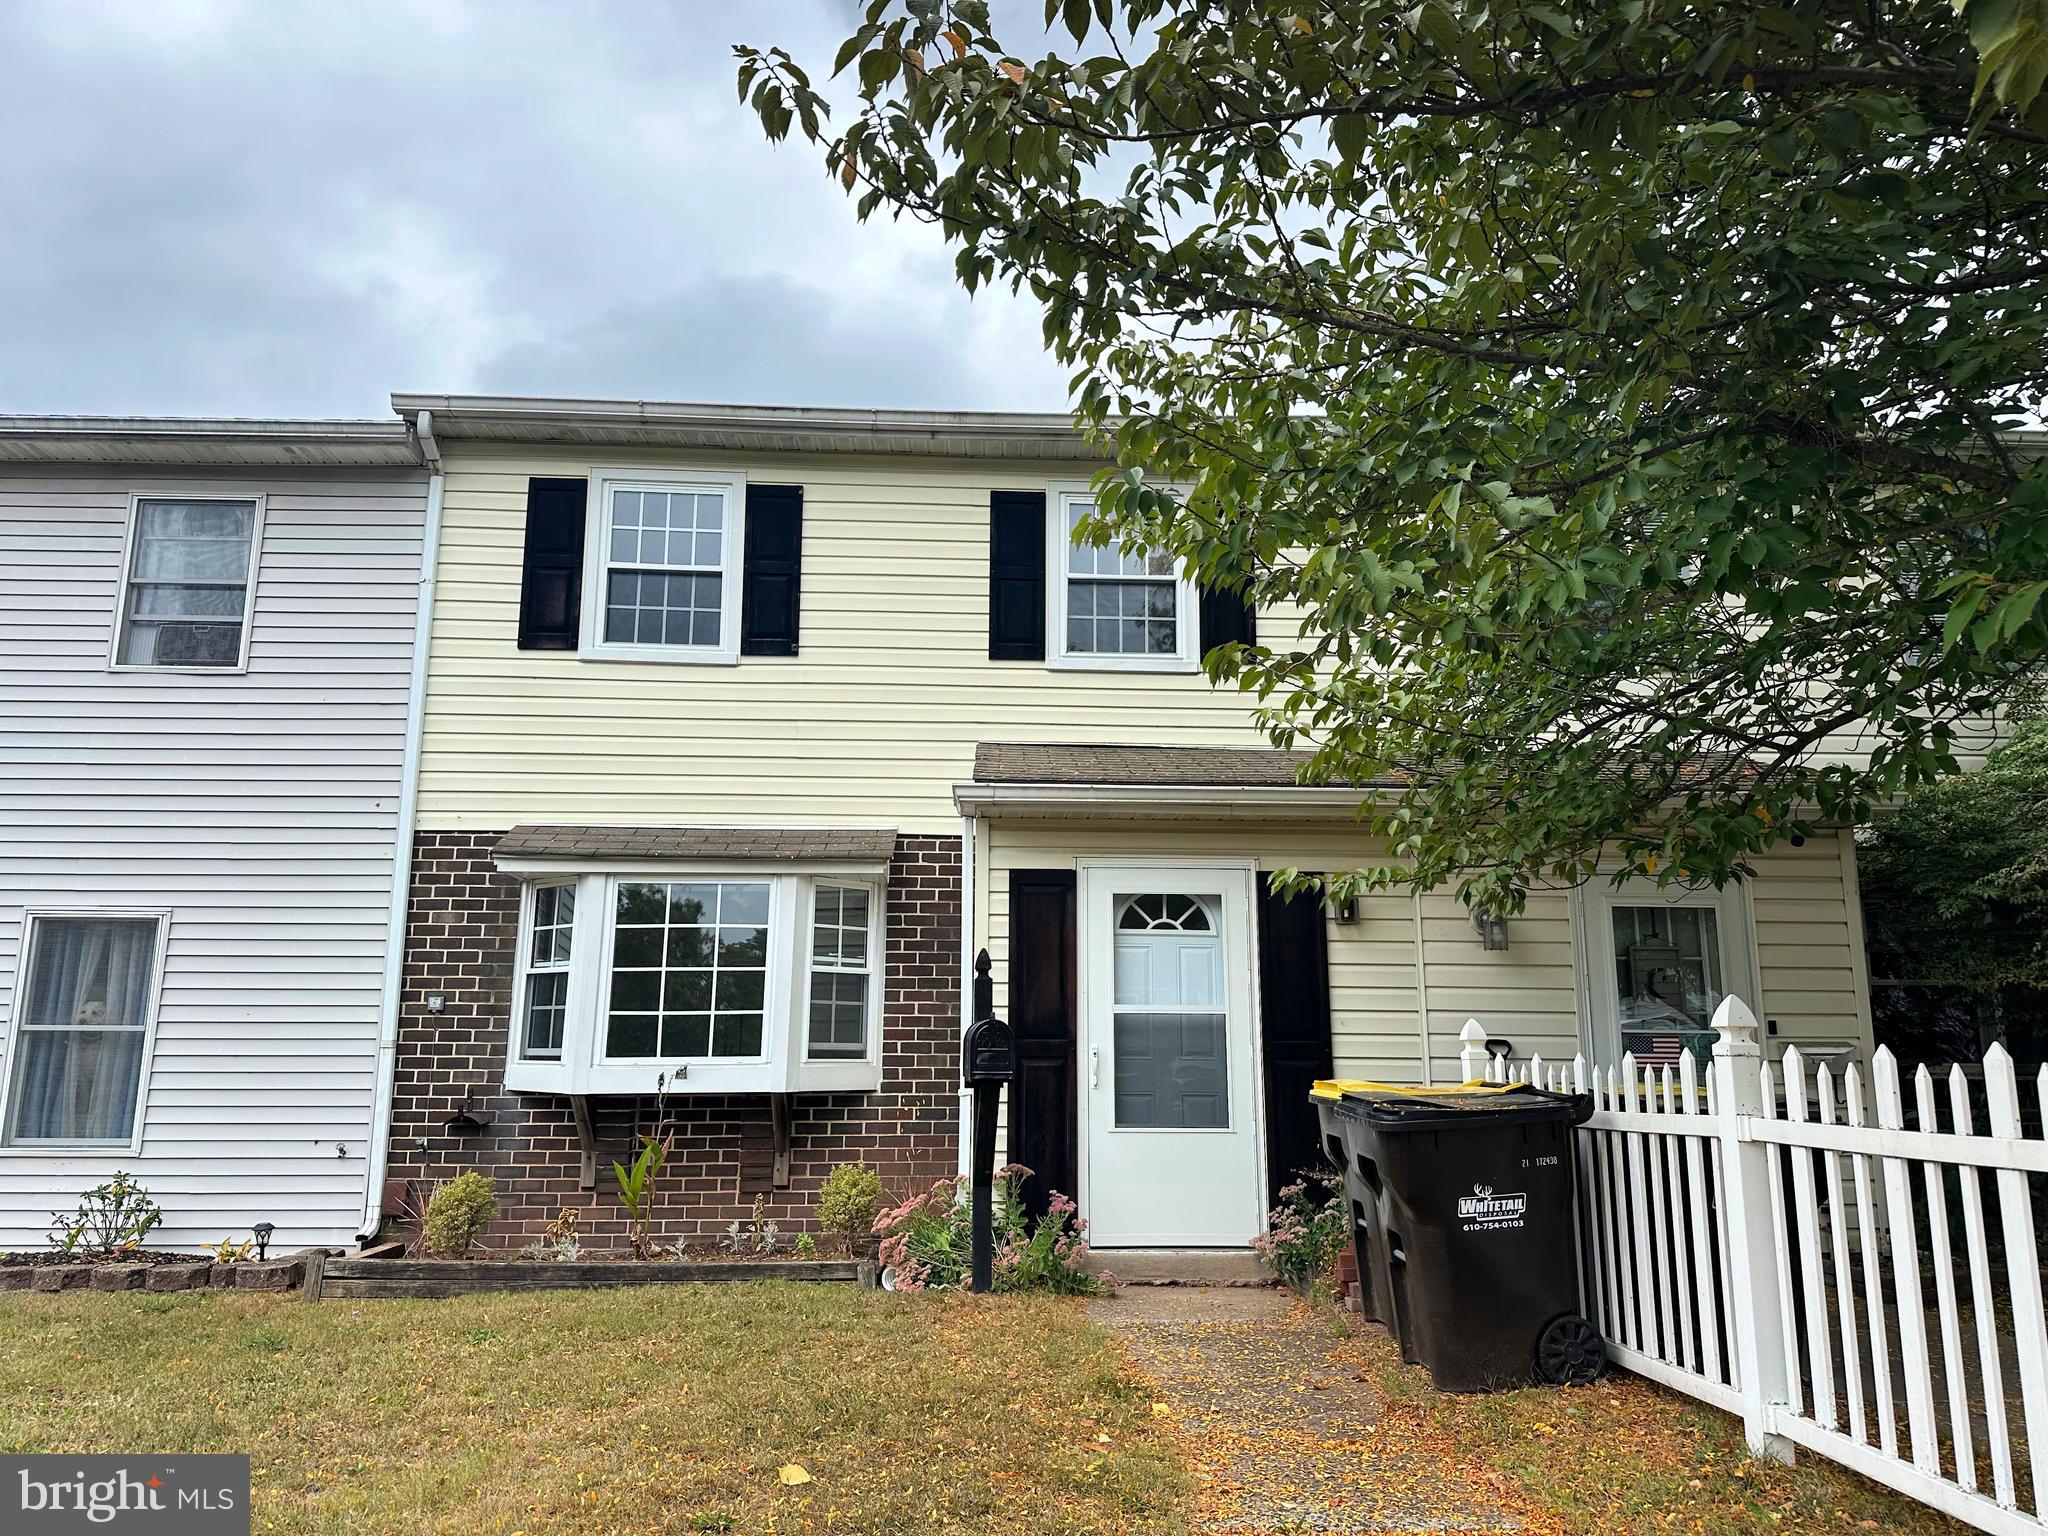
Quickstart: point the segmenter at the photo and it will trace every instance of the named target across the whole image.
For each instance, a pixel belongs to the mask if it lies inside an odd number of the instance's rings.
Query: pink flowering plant
[[[1016,1163],[997,1169],[992,1212],[994,1289],[1000,1292],[1041,1290],[1070,1295],[1098,1295],[1114,1282],[1082,1267],[1088,1251],[1085,1223],[1071,1197],[1056,1192],[1050,1197],[1048,1213],[1033,1226],[1024,1209],[1020,1186],[1031,1170]],[[896,1290],[944,1289],[967,1285],[971,1268],[971,1181],[959,1177],[940,1179],[929,1188],[879,1213],[874,1222],[879,1258]]]
[[[1266,1230],[1252,1238],[1250,1245],[1276,1277],[1298,1291],[1310,1292],[1329,1277],[1349,1236],[1341,1176],[1326,1170],[1303,1170],[1297,1180],[1279,1190],[1280,1202],[1269,1213]]]

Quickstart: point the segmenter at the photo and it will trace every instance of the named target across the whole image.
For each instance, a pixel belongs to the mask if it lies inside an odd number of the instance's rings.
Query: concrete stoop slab
[[[1270,1283],[1270,1277],[1254,1254],[1244,1249],[1202,1250],[1095,1249],[1089,1254],[1088,1267],[1097,1272],[1108,1270],[1126,1285],[1263,1286]]]

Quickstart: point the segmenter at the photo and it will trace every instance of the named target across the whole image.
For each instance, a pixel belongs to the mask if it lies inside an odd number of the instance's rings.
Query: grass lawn
[[[293,1533],[734,1533],[1001,1533],[1184,1536],[1198,1506],[1189,1446],[1115,1346],[1074,1303],[1047,1298],[864,1294],[842,1286],[769,1284],[483,1296],[440,1301],[305,1304],[295,1297],[235,1293],[0,1295],[0,1452],[230,1450],[252,1455],[255,1531]],[[1588,1390],[1441,1397],[1376,1329],[1311,1345],[1305,1369],[1348,1365],[1389,1399],[1361,1447],[1411,1469],[1437,1465],[1496,1488],[1534,1536],[1563,1532],[1697,1533],[1701,1536],[1867,1531],[1958,1536],[1964,1528],[1811,1455],[1792,1468],[1746,1458],[1737,1421],[1632,1376]]]
[[[306,1305],[296,1298],[227,1293],[0,1295],[0,1451],[246,1450],[253,1457],[255,1530],[295,1533],[877,1532],[1181,1533],[1190,1493],[1181,1450],[1116,1352],[1073,1303],[1047,1299],[869,1295],[838,1286],[770,1284]],[[802,1467],[813,1480],[785,1485],[787,1466]]]
[[[1482,1464],[1535,1504],[1555,1530],[1573,1533],[1686,1533],[1690,1536],[1756,1536],[1760,1533],[1885,1532],[1897,1536],[1971,1536],[1971,1529],[1817,1455],[1801,1452],[1795,1466],[1749,1458],[1739,1420],[1639,1377],[1618,1373],[1587,1390],[1536,1389],[1483,1396],[1447,1396],[1434,1391],[1424,1370],[1403,1365],[1391,1340],[1370,1326],[1341,1347],[1388,1399],[1385,1432],[1412,1435],[1416,1443],[1453,1447],[1458,1457]]]

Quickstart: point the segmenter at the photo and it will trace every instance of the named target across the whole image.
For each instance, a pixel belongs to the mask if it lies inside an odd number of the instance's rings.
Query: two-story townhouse
[[[1523,1053],[1675,1054],[1726,992],[1756,1005],[1777,1039],[1868,1050],[1869,1024],[1850,839],[1824,835],[1764,859],[1755,880],[1721,893],[1626,887],[1538,893],[1523,916],[1483,932],[1450,895],[1376,895],[1340,909],[1270,895],[1268,871],[1342,867],[1374,853],[1355,828],[1358,790],[1300,787],[1293,758],[1263,745],[1245,702],[1199,672],[1204,647],[1288,620],[1205,595],[1142,555],[1074,548],[1068,536],[1097,464],[1063,417],[396,396],[401,417],[431,416],[448,468],[430,649],[393,1130],[393,1180],[491,1171],[515,1231],[531,1235],[565,1206],[603,1240],[618,1231],[607,1163],[661,1117],[675,1137],[659,1226],[668,1239],[712,1237],[759,1200],[786,1229],[801,1222],[827,1168],[857,1157],[904,1191],[965,1159],[957,1054],[978,950],[990,952],[995,1005],[1017,1031],[1022,1066],[1007,1105],[1008,1154],[1075,1196],[1104,1248],[1242,1248],[1275,1186],[1310,1154],[1306,1084],[1324,1073],[1439,1083],[1457,1075],[1459,1028],[1472,1016]]]
[[[135,1175],[165,1213],[151,1245],[187,1249],[272,1223],[275,1248],[352,1243],[377,1217],[396,976],[409,734],[431,482],[416,437],[399,421],[285,421],[0,417],[0,1250],[41,1248],[52,1216],[122,1169]]]

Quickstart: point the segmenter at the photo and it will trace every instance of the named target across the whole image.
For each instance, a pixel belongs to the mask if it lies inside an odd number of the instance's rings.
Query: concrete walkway
[[[1382,1399],[1352,1364],[1333,1359],[1329,1319],[1276,1290],[1129,1287],[1118,1296],[1089,1304],[1094,1320],[1119,1334],[1137,1365],[1156,1382],[1163,1411],[1177,1421],[1194,1454],[1203,1495],[1196,1528],[1210,1532],[1504,1532],[1523,1528],[1481,1484],[1446,1465],[1440,1448],[1411,1444],[1397,1426],[1382,1422]]]

